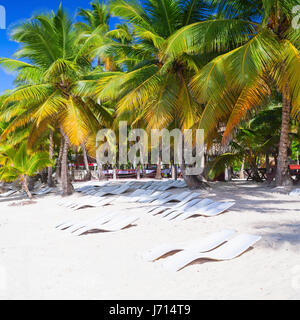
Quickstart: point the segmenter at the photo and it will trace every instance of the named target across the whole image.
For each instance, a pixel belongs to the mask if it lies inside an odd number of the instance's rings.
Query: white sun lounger
[[[173,211],[179,209],[184,206],[193,199],[198,198],[198,203],[201,200],[197,197],[201,194],[197,193],[191,193],[191,194],[187,196],[184,200],[177,204],[173,206],[162,206],[152,207],[147,211],[154,215],[158,214],[164,211],[168,211],[165,213],[168,214]]]
[[[189,191],[184,192],[179,194],[170,194],[170,196],[163,199],[158,199],[152,202],[153,205],[161,205],[170,202],[175,201],[179,202],[184,200],[187,196],[191,194],[191,192]]]
[[[118,215],[120,215],[120,213],[116,212],[107,212],[96,218],[91,220],[78,222],[66,229],[66,231],[72,233],[77,232],[81,233],[80,232],[79,230],[85,227],[92,225],[96,223],[99,224],[103,224],[108,222],[114,218]]]
[[[47,187],[49,188],[42,189],[36,192],[31,193],[33,194],[36,195],[44,195],[52,192],[53,190],[53,188]]]
[[[88,196],[83,196],[81,197],[76,199],[73,198],[67,201],[63,204],[66,208],[67,207],[71,208],[76,206],[82,204],[89,202],[92,204],[103,200],[107,198],[104,197]]]
[[[110,232],[119,231],[131,225],[139,219],[137,216],[128,216],[121,219],[118,217],[106,223],[102,224],[98,224],[96,223],[91,225],[87,227],[85,227],[79,230],[74,232],[73,234],[78,235],[78,236],[88,232],[95,231],[103,231]]]
[[[235,203],[234,201],[229,201],[231,202],[214,202],[210,204],[200,207],[200,203],[193,207],[189,210],[175,218],[175,220],[180,221],[187,219],[193,216],[199,216],[199,215],[207,217],[212,217],[220,214],[232,207]]]
[[[102,213],[101,216],[96,217],[98,218],[94,218],[87,220],[82,221],[78,221],[78,219],[70,219],[66,221],[64,221],[54,227],[60,230],[63,230],[71,227],[77,224],[82,223],[86,224],[86,225],[90,223],[95,222],[100,219],[106,219],[107,215],[109,217],[111,216],[111,212],[104,212],[106,213]]]
[[[132,196],[131,197],[129,200],[129,202],[138,202],[139,200],[144,198],[148,196],[148,197],[152,194],[153,194],[154,191],[152,190],[136,190],[136,193]],[[140,192],[137,192],[138,191]]]
[[[230,260],[235,258],[239,256],[246,251],[258,241],[262,238],[256,235],[245,234],[241,234],[230,240],[223,245],[209,252],[204,253],[200,253],[195,251],[187,250],[182,251],[167,259],[163,266],[168,270],[175,272],[183,268],[189,264],[197,260],[202,259],[207,259],[220,261],[225,260]]]
[[[295,189],[290,192],[289,195],[291,195],[296,196],[294,195],[299,196],[300,196],[300,188],[296,189]]]
[[[9,191],[5,193],[1,194],[0,193],[0,197],[4,197],[2,198],[10,196],[16,193],[18,191],[12,190]]]
[[[107,205],[108,205],[115,199],[113,198],[107,198],[103,199],[98,199],[98,201],[92,202],[88,200],[89,201],[83,202],[81,203],[72,207],[70,207],[74,210],[77,210],[88,207],[101,207]]]
[[[126,185],[119,187],[110,190],[106,190],[98,192],[97,195],[98,196],[103,197],[101,196],[108,195],[119,195],[126,192],[129,188],[130,190],[130,186]]]
[[[165,192],[157,191],[155,192],[149,196],[146,196],[138,200],[139,203],[149,203],[154,201],[158,199],[163,199],[169,197],[171,194],[169,192]]]
[[[219,232],[214,233],[202,239],[195,240],[191,242],[186,243],[174,244],[169,243],[160,245],[149,251],[144,254],[143,257],[146,261],[154,261],[172,252],[186,250],[191,250],[202,253],[209,251],[217,247],[230,239],[237,232],[234,230],[224,230]]]
[[[193,204],[193,200],[189,203],[187,203],[192,205],[189,205],[183,207],[185,208],[180,208],[168,214],[166,217],[167,220],[171,220],[175,218],[179,217],[184,214],[189,214],[192,212],[194,215],[194,212],[197,212],[203,208],[211,204],[213,204],[213,201],[209,199],[203,199],[199,201],[198,201]],[[165,215],[161,215],[164,217],[165,217]],[[197,200],[199,199],[194,199]]]

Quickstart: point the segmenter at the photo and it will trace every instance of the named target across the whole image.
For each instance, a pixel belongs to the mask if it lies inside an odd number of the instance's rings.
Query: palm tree
[[[30,147],[34,142],[49,127],[58,129],[61,133],[63,146],[61,157],[61,176],[63,195],[68,195],[72,193],[72,186],[68,175],[67,154],[70,145],[78,146],[85,142],[90,133],[98,130],[99,124],[109,113],[91,98],[84,99],[73,91],[77,81],[88,78],[92,70],[90,63],[81,47],[75,45],[77,33],[73,26],[72,22],[60,7],[56,14],[44,15],[38,15],[14,28],[10,37],[22,45],[16,55],[19,59],[23,58],[30,62],[4,58],[0,59],[0,65],[6,68],[17,72],[17,87],[5,94],[2,109],[10,114],[10,123],[0,137],[4,139],[17,128],[30,124],[31,130],[28,141]]]
[[[256,182],[261,182],[263,177],[259,171],[258,165],[260,161],[264,161],[266,165],[266,169],[267,179],[270,173],[268,169],[269,159],[269,155],[272,155],[275,159],[275,163],[278,156],[278,150],[280,138],[281,117],[282,109],[281,107],[270,105],[256,115],[248,122],[243,127],[239,129],[234,139],[230,142],[228,152],[219,155],[207,164],[209,178],[213,178],[224,172],[225,168],[237,166],[238,167],[242,164],[251,171],[252,177]]]
[[[298,4],[298,0],[275,0],[257,1],[224,0],[212,2],[218,5],[218,13],[211,21],[199,22],[181,29],[169,39],[168,45],[165,51],[165,59],[191,53],[217,52],[221,54],[199,70],[190,84],[194,93],[206,106],[200,121],[200,125],[204,130],[209,141],[216,135],[216,128],[225,124],[226,128],[223,138],[224,143],[229,141],[242,120],[247,118],[252,110],[262,106],[274,87],[280,93],[282,101],[282,120],[276,180],[277,185],[291,184],[288,168],[287,153],[289,142],[289,124],[291,115],[299,120],[300,100],[300,83],[299,79],[300,65],[300,31],[292,28],[292,8]]]
[[[111,4],[111,12],[129,22],[133,29],[133,40],[129,43],[118,41],[114,38],[118,32],[113,31],[108,34],[113,38],[98,48],[98,54],[102,56],[114,56],[118,71],[103,73],[102,78],[89,83],[85,83],[81,88],[80,94],[89,95],[91,91],[95,93],[97,97],[103,101],[116,101],[117,111],[117,120],[128,117],[135,118],[134,122],[143,119],[147,129],[177,128],[186,129],[192,128],[202,111],[201,106],[189,86],[189,82],[198,70],[208,61],[209,57],[204,55],[184,54],[173,59],[162,60],[163,54],[169,38],[178,30],[197,21],[205,21],[210,15],[209,5],[202,1],[151,0],[145,1],[141,4],[137,1],[114,0]],[[184,176],[189,186],[199,186],[200,182],[195,176]]]
[[[35,151],[34,153],[31,153],[26,150],[27,148],[26,143],[22,143],[17,152],[16,149],[11,147],[1,147],[0,152],[0,180],[8,182],[19,180],[21,184],[23,189],[26,193],[29,199],[32,199],[32,195],[28,187],[28,178],[35,175],[42,169],[53,164],[49,158],[49,154],[46,152]]]

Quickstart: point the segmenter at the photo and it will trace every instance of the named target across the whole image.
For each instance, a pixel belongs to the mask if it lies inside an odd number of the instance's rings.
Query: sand
[[[167,221],[158,216],[150,216],[145,213],[145,205],[137,204],[130,204],[118,201],[104,209],[98,208],[89,208],[75,211],[56,205],[62,197],[53,194],[35,199],[36,203],[24,206],[8,206],[13,200],[0,199],[0,299],[174,299],[178,300],[191,299],[300,299],[300,196],[289,196],[286,190],[268,188],[260,184],[241,181],[226,183],[212,183],[212,188],[205,196],[215,200],[236,200],[236,205],[229,211],[212,218],[199,217],[180,222]],[[193,240],[226,228],[232,228],[238,231],[261,235],[262,239],[253,248],[234,260],[218,262],[195,263],[176,273],[171,273],[162,268],[162,260],[153,263],[144,261],[142,257],[144,252],[163,242]],[[58,231],[53,227],[62,221],[71,218],[85,219],[95,217],[105,210],[116,210],[129,214],[140,214],[140,220],[133,226],[120,232],[87,234],[79,237],[72,235],[66,231]],[[179,189],[171,192],[180,192],[186,189]]]

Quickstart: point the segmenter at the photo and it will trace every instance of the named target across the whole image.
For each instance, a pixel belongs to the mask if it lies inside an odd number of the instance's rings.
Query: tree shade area
[[[205,169],[201,175],[187,175],[184,162],[178,168],[189,188],[205,188],[207,180],[218,179],[226,170],[259,181],[265,180],[280,187],[299,182],[299,169],[291,171],[291,165],[299,165],[300,139],[300,27],[297,23],[297,0],[242,1],[238,0],[185,1],[179,0],[113,0],[105,2],[94,1],[78,11],[76,18],[70,17],[61,5],[55,12],[42,12],[10,28],[10,39],[19,44],[13,58],[0,57],[0,67],[15,74],[14,88],[5,91],[0,97],[0,181],[19,180],[30,198],[27,179],[46,170],[49,184],[61,183],[64,196],[73,192],[70,164],[83,163],[87,173],[83,179],[91,179],[92,175],[89,163],[96,161],[96,135],[103,128],[118,130],[120,121],[127,121],[130,128],[140,128],[149,133],[154,129],[204,129]],[[98,178],[103,179],[105,165],[98,163]],[[156,164],[157,178],[161,177],[162,165],[160,157]],[[144,163],[136,163],[138,173],[147,174]],[[112,28],[109,21],[117,17],[119,22]],[[118,163],[108,169],[116,170]],[[123,165],[122,169],[133,169]]]

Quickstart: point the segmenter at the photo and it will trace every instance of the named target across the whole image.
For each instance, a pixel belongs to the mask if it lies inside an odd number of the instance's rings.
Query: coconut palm
[[[256,115],[248,122],[243,127],[239,129],[234,139],[230,142],[228,152],[219,155],[207,164],[209,177],[213,178],[224,172],[226,167],[231,167],[238,166],[243,163],[245,167],[251,170],[252,178],[258,182],[261,182],[263,178],[259,170],[259,162],[265,162],[266,172],[268,178],[270,174],[269,165],[269,156],[272,155],[277,163],[278,151],[280,136],[281,118],[282,108],[274,105],[270,105]]]
[[[189,82],[198,70],[209,61],[210,55],[184,54],[173,59],[162,60],[164,50],[167,45],[169,37],[182,27],[189,25],[197,21],[204,21],[210,16],[211,12],[207,3],[202,1],[152,0],[140,2],[131,0],[113,0],[111,4],[111,13],[129,22],[133,29],[133,41],[129,44],[124,41],[118,41],[112,37],[111,41],[99,46],[97,53],[104,57],[114,56],[116,64],[120,71],[104,73],[100,79],[87,83],[83,83],[78,93],[89,96],[90,92],[95,92],[96,96],[103,101],[109,100],[116,101],[117,111],[117,121],[129,117],[136,123],[142,118],[146,125],[146,129],[178,128],[185,129],[192,128],[202,111],[201,105],[190,89]],[[118,32],[111,31],[109,35],[114,35]],[[188,184],[193,185],[191,176]],[[194,183],[198,185],[199,181],[195,178]]]
[[[70,145],[78,146],[85,142],[88,136],[93,130],[97,131],[100,123],[106,117],[110,117],[109,113],[91,98],[83,99],[73,92],[73,88],[78,80],[87,78],[92,70],[90,63],[80,46],[75,46],[77,33],[71,21],[63,10],[59,8],[56,14],[38,15],[14,28],[11,35],[12,39],[20,43],[21,47],[15,55],[20,59],[25,59],[30,62],[4,58],[0,59],[0,63],[3,67],[17,72],[17,87],[6,93],[3,102],[2,109],[6,114],[10,114],[8,127],[3,132],[1,138],[4,139],[17,128],[30,124],[31,130],[28,141],[30,147],[35,140],[50,128],[57,128],[61,133],[63,145],[61,159],[61,176],[63,195],[72,194],[72,187],[68,177],[67,154]]]
[[[218,12],[215,18],[210,21],[196,23],[181,29],[169,39],[168,45],[165,51],[165,59],[184,54],[202,52],[220,52],[221,54],[199,70],[191,83],[192,91],[206,106],[200,121],[200,125],[205,131],[207,138],[213,138],[218,127],[225,124],[226,128],[223,138],[224,143],[228,142],[241,121],[249,116],[249,111],[264,105],[264,101],[271,93],[274,86],[281,95],[282,101],[282,121],[276,180],[277,186],[291,183],[288,168],[287,153],[289,142],[288,136],[290,119],[291,115],[299,120],[300,100],[300,83],[299,79],[300,65],[300,32],[292,27],[293,9],[300,2],[296,0],[273,0],[257,1],[223,0],[221,1],[213,1],[218,7]]]
[[[1,165],[0,170],[0,180],[8,182],[19,180],[21,184],[23,189],[27,193],[28,198],[32,199],[32,195],[28,187],[28,178],[35,175],[42,169],[53,164],[49,158],[49,154],[46,152],[35,151],[34,153],[27,152],[27,148],[26,143],[22,143],[17,150],[17,152],[15,148],[1,146],[0,151],[0,161]]]

